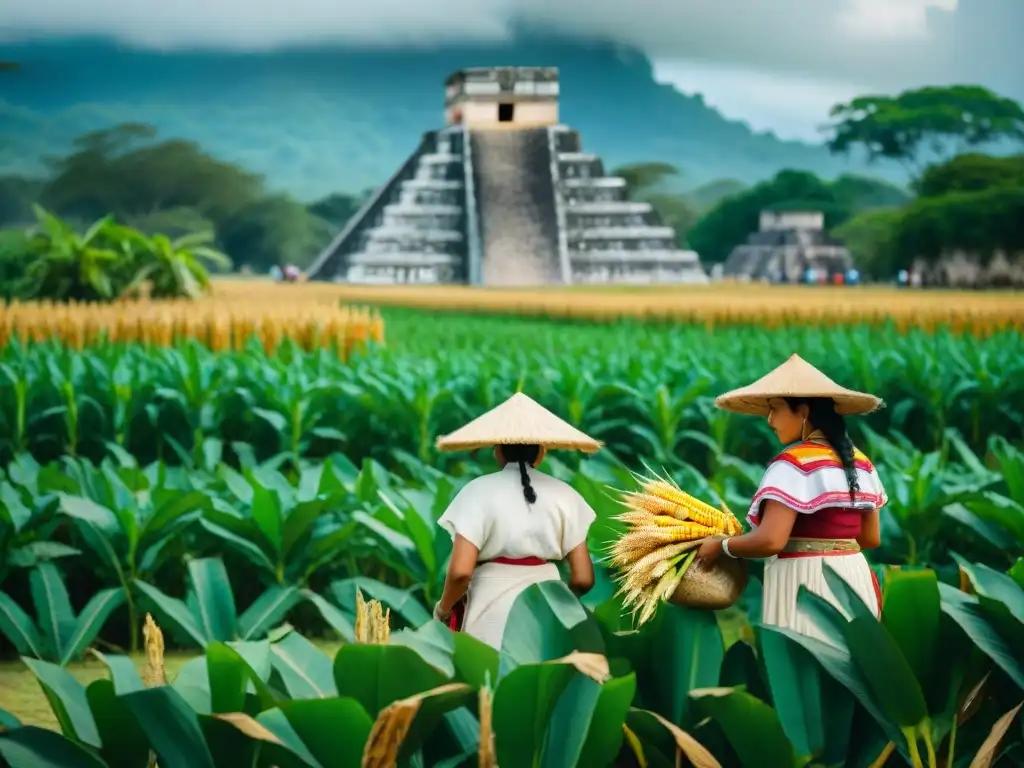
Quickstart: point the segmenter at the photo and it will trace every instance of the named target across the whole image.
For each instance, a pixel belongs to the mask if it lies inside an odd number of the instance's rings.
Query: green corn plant
[[[1024,453],[1001,436],[992,436],[989,445],[989,453],[995,460],[998,471],[992,472],[982,465],[975,470],[979,473],[988,472],[997,479],[998,487],[982,491],[944,509],[947,514],[984,538],[1004,557],[1006,563],[1011,563],[1024,554]]]
[[[433,443],[439,423],[446,423],[446,412],[458,403],[453,395],[464,385],[465,377],[440,368],[435,361],[413,360],[387,366],[363,363],[359,376],[348,375],[341,385],[345,400],[364,412],[356,421],[361,426],[369,421],[374,431],[392,429],[393,433],[405,436],[406,448],[422,461],[429,461],[434,455]],[[342,431],[350,435],[360,434],[359,444],[370,444],[365,432],[339,427]],[[427,373],[428,368],[433,369],[434,375]],[[365,455],[375,456],[369,449]]]
[[[59,480],[58,509],[72,524],[90,557],[109,583],[119,585],[127,600],[131,633],[131,651],[137,650],[139,617],[134,598],[135,584],[152,579],[168,560],[181,552],[181,534],[199,518],[210,499],[199,491],[182,491],[160,486],[159,468],[153,469],[155,483],[138,469],[116,469],[109,460],[96,469],[81,463],[67,463],[69,475]]]
[[[538,617],[533,626],[513,625],[505,640],[515,665],[504,668],[498,652],[466,635],[452,633],[438,623],[394,633],[386,644],[354,643],[342,646],[332,659],[296,632],[284,627],[264,641],[210,641],[201,657],[187,663],[170,683],[147,688],[127,656],[101,656],[111,675],[84,686],[65,670],[38,660],[25,659],[52,705],[61,733],[47,731],[4,717],[5,729],[0,735],[0,756],[20,768],[24,757],[51,764],[78,766],[145,766],[152,751],[160,765],[220,768],[233,765],[359,766],[370,754],[388,765],[456,765],[488,753],[506,766],[534,765],[613,764],[623,749],[644,749],[637,741],[626,746],[626,720],[655,739],[667,732],[673,761],[683,754],[704,759],[703,765],[717,765],[710,753],[680,729],[656,715],[631,706],[636,687],[633,674],[610,676],[607,660],[601,654],[571,651],[563,657],[550,657],[574,632],[555,611],[574,600],[567,588],[533,587],[521,598],[525,610]]]
[[[377,490],[378,504],[368,506],[368,511],[357,511],[352,517],[379,548],[377,557],[414,584],[422,585],[424,602],[431,607],[441,597],[452,544],[449,534],[438,526],[437,522],[455,495],[455,485],[443,478],[425,489],[398,489],[382,488]]]
[[[1019,559],[1006,574],[982,564],[969,562],[953,553],[962,573],[967,579],[974,594],[967,594],[946,584],[939,585],[942,611],[958,624],[979,650],[1012,681],[1019,691],[1024,692],[1024,559]]]
[[[303,599],[303,593],[297,587],[274,584],[269,587],[241,614],[237,612],[234,595],[224,564],[219,558],[196,558],[188,560],[188,589],[184,600],[170,596],[156,587],[141,581],[136,583],[136,589],[152,606],[154,611],[182,643],[203,648],[214,642],[261,639],[282,622],[287,613]],[[330,622],[338,622],[348,637],[352,636],[351,624],[335,609],[324,616]]]
[[[684,427],[696,419],[699,398],[710,389],[711,380],[704,376],[697,376],[677,387],[672,387],[649,376],[647,381],[635,387],[623,386],[621,396],[644,407],[633,415],[626,427],[633,439],[639,443],[639,454],[648,456],[657,463],[670,466],[678,462],[680,446],[687,437]]]
[[[76,614],[71,604],[62,574],[52,562],[42,562],[35,566],[30,573],[31,594],[35,605],[36,621],[32,620],[10,596],[0,591],[0,632],[8,638],[20,654],[42,660],[56,662],[63,666],[80,657],[96,639],[110,615],[124,602],[125,594],[120,588],[103,589],[94,595],[80,613]]]
[[[97,355],[84,355],[90,374],[103,384],[93,401],[102,403],[102,407],[109,416],[112,442],[122,449],[128,449],[133,443],[133,429],[152,430],[156,421],[147,410],[153,392],[145,384],[154,377],[153,369],[159,364],[150,353],[136,350],[126,350],[113,361],[107,361]]]
[[[81,408],[88,404],[98,409],[99,405],[91,397],[79,393],[76,384],[84,377],[86,370],[84,359],[76,355],[59,357],[53,356],[47,358],[48,369],[51,379],[51,385],[56,387],[60,398],[60,405],[50,411],[54,414],[61,414],[64,426],[64,439],[61,448],[63,453],[72,457],[77,455],[81,440]]]
[[[367,456],[387,463],[392,447],[434,462],[432,440],[524,386],[532,396],[593,431],[627,462],[643,456],[668,467],[671,454],[714,472],[693,449],[713,459],[716,453],[732,452],[743,461],[765,461],[772,450],[771,437],[756,420],[722,417],[709,409],[709,397],[745,382],[749,371],[767,371],[796,348],[835,379],[876,392],[889,406],[863,420],[871,430],[891,436],[900,431],[925,454],[941,449],[949,427],[961,432],[973,451],[982,451],[989,435],[1018,435],[1024,419],[1019,403],[1024,401],[1024,342],[1019,334],[999,334],[983,339],[942,334],[892,334],[880,329],[844,328],[717,329],[712,333],[700,327],[628,324],[504,323],[486,318],[432,317],[400,310],[388,310],[390,348],[371,348],[344,361],[323,352],[306,354],[296,349],[270,357],[254,343],[236,351],[215,354],[189,342],[168,350],[143,350],[141,345],[102,342],[77,356],[87,360],[88,376],[72,377],[73,401],[89,427],[78,435],[76,452],[98,461],[109,443],[122,444],[147,464],[176,440],[198,465],[206,438],[250,444],[261,460],[285,450],[314,456],[340,448],[356,462]],[[50,357],[62,362],[67,354],[56,345],[11,341],[0,355],[0,409],[10,450],[31,450],[40,458],[67,441],[68,391],[50,375]],[[337,395],[307,395],[306,383],[319,392],[326,381]],[[459,457],[444,457],[444,467],[458,465]],[[865,368],[868,358],[879,364],[873,373]],[[121,368],[114,386],[108,369]],[[274,413],[269,422],[254,412]],[[331,430],[317,438],[313,429]]]
[[[256,466],[241,473],[222,465],[219,472],[226,497],[218,497],[199,521],[203,528],[256,567],[262,580],[272,583],[304,587],[316,572],[333,560],[357,531],[357,527],[347,514],[349,491],[341,478],[350,474],[351,467],[338,459],[301,473],[295,486],[270,463]]]
[[[938,565],[944,558],[946,547],[962,533],[949,525],[961,502],[976,497],[997,482],[999,476],[986,469],[955,432],[947,432],[942,447],[926,453],[913,446],[905,436],[898,434],[889,441],[867,428],[863,428],[867,441],[865,449],[876,464],[890,501],[882,511],[885,533],[882,552],[893,562],[904,562],[909,565]],[[967,462],[963,464],[956,464],[950,460],[954,451]]]
[[[240,396],[246,406],[251,407],[252,403],[245,389],[232,388],[236,362],[229,357],[219,365],[211,365],[212,359],[210,353],[195,342],[188,342],[179,349],[166,350],[156,358],[161,369],[155,376],[157,385],[153,390],[158,417],[153,422],[159,425],[183,419],[188,431],[184,432],[190,444],[193,459],[201,463],[204,440],[207,436],[220,437],[221,428],[231,413],[229,403]]]
[[[80,550],[53,539],[60,522],[52,512],[51,504],[39,503],[38,496],[32,494],[31,488],[36,485],[40,468],[29,456],[24,454],[8,467],[8,473],[18,484],[0,479],[0,586],[12,568],[31,568],[39,563],[73,555],[80,554]]]
[[[266,404],[253,408],[252,414],[267,424],[279,438],[275,452],[277,460],[288,460],[294,472],[298,471],[302,460],[315,440],[335,445],[346,442],[346,435],[331,424],[332,406],[340,397],[340,385],[324,376],[318,370],[311,370],[301,353],[294,346],[286,345],[287,354],[277,366],[260,365],[264,379],[257,400]],[[331,359],[324,352],[321,359]]]
[[[881,622],[831,565],[824,564],[826,580],[843,611],[803,587],[798,601],[799,609],[811,618],[827,640],[823,641],[785,629],[763,628],[787,637],[809,652],[832,678],[843,685],[873,720],[883,735],[911,766],[933,768],[954,762],[974,697],[988,670],[973,661],[971,637],[944,604],[945,585],[939,585],[933,570],[890,570],[887,580]],[[999,722],[975,725],[990,732]]]

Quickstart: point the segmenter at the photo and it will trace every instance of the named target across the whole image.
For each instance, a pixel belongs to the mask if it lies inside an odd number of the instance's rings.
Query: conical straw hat
[[[437,448],[442,451],[470,450],[499,445],[524,444],[538,444],[550,449],[578,450],[588,453],[595,453],[603,444],[581,432],[546,409],[524,394],[518,392],[509,399],[452,433],[438,438],[436,442]]]
[[[773,398],[796,397],[806,397],[831,398],[834,402],[836,411],[843,415],[854,415],[867,413],[877,410],[883,402],[873,395],[844,388],[833,381],[823,373],[794,353],[786,362],[753,383],[726,393],[716,398],[715,405],[721,409],[744,414],[766,416],[769,412],[768,401]]]

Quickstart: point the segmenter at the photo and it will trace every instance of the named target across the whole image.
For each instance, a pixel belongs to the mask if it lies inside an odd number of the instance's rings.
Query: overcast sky
[[[817,129],[832,104],[866,91],[889,92],[926,83],[978,82],[1024,101],[1024,0],[371,0],[0,0],[0,33],[8,36],[102,34],[145,47],[173,48],[202,47],[250,49],[330,41],[394,45],[464,40],[505,39],[516,21],[543,25],[559,32],[611,39],[639,47],[655,59],[657,76],[687,92],[699,92],[724,113],[789,138],[819,138]]]

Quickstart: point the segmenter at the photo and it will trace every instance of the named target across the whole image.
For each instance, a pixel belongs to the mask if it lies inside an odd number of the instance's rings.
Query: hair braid
[[[515,444],[501,446],[502,456],[506,462],[514,462],[518,464],[523,488],[524,497],[528,504],[536,503],[537,498],[536,491],[532,486],[527,466],[535,463],[540,454],[540,445],[523,445]]]
[[[531,484],[530,478],[527,469],[527,465],[525,461],[521,460],[518,462],[519,466],[524,496],[526,500],[529,504],[533,504],[537,499],[536,493]]]
[[[855,457],[855,447],[848,433],[845,421],[842,415],[836,412],[834,402],[829,398],[787,398],[790,407],[795,408],[802,403],[808,405],[808,419],[816,430],[820,430],[829,444],[839,456],[849,486],[851,502],[856,502],[856,493],[860,490]]]

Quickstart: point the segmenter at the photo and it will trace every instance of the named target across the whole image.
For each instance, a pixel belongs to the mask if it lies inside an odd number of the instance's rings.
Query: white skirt
[[[825,634],[818,629],[815,623],[797,608],[797,600],[801,584],[825,599],[849,618],[848,614],[842,609],[825,580],[824,564],[826,560],[855,591],[876,616],[880,616],[878,595],[873,574],[867,561],[861,552],[847,555],[829,556],[808,556],[770,559],[765,563],[762,602],[762,623],[790,629],[825,642],[830,642]]]
[[[561,580],[557,566],[551,563],[536,566],[528,565],[513,565],[498,563],[486,563],[476,568],[468,590],[466,617],[461,630],[500,651],[503,634],[509,613],[515,600],[525,589],[533,584],[551,580]]]

